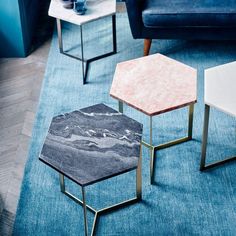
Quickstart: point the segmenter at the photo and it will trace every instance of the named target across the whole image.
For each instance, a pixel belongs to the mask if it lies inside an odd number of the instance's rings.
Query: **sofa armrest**
[[[130,26],[133,37],[134,38],[140,38],[142,34],[143,23],[142,18],[142,11],[145,0],[127,0],[125,1],[128,15]]]

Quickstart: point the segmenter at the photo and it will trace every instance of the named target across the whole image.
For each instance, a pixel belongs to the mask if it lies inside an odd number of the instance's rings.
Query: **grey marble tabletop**
[[[53,118],[39,158],[42,161],[82,186],[85,186],[126,172],[137,168],[140,154],[140,144],[142,136],[142,125],[136,121],[103,104],[98,104],[79,110],[57,116]]]

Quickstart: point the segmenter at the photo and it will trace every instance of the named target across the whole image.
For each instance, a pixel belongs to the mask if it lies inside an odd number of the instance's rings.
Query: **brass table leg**
[[[150,121],[149,125],[150,133],[150,142],[149,140],[150,148],[149,146],[150,152],[150,183],[152,184],[154,180],[154,173],[155,175],[154,170],[155,172],[154,168],[155,156],[155,152],[154,148],[155,148],[152,143],[153,142],[152,127],[152,118],[150,115]]]
[[[116,204],[104,208],[99,210],[97,210],[90,206],[90,205],[86,204],[85,187],[82,187],[82,200],[76,197],[65,189],[65,185],[64,176],[63,174],[59,174],[61,192],[68,196],[70,198],[83,207],[84,213],[84,222],[85,236],[89,236],[88,232],[87,213],[87,208],[90,212],[94,213],[94,219],[92,228],[91,232],[91,236],[95,235],[96,231],[96,225],[98,217],[99,216],[105,213],[107,213],[113,211],[122,207],[122,208],[126,206],[130,205],[139,201],[142,199],[142,147],[140,143],[140,157],[138,162],[138,166],[136,170],[136,195],[135,197]]]
[[[205,103],[204,121],[203,131],[202,148],[201,158],[200,167],[200,171],[201,171],[215,167],[220,165],[231,161],[236,160],[236,157],[230,157],[223,160],[214,162],[206,165],[206,156],[207,146],[208,132],[209,122],[210,110],[210,106],[206,104]]]
[[[150,149],[150,183],[153,184],[155,175],[155,167],[154,169],[155,163],[155,151],[170,147],[187,141],[192,140],[193,121],[194,105],[195,104],[191,104],[190,106],[189,104],[188,121],[188,129],[187,136],[161,144],[157,145],[153,145],[153,137],[152,118],[150,115],[150,139],[149,143],[142,141],[142,144],[148,148]]]
[[[142,141],[142,144],[148,148],[150,149],[150,183],[153,184],[155,175],[155,167],[154,169],[155,163],[155,152],[156,150],[160,150],[175,145],[191,140],[192,140],[193,122],[194,107],[194,103],[193,103],[189,105],[188,118],[188,129],[187,136],[177,139],[161,144],[157,145],[153,145],[153,127],[152,116],[149,117],[150,121],[149,126],[149,143]],[[118,108],[119,112],[123,113],[123,102],[118,100]]]
[[[116,25],[116,16],[114,13],[111,17],[112,21],[112,43],[113,47],[112,51],[92,58],[86,59],[84,57],[84,51],[83,32],[82,25],[78,26],[80,27],[80,33],[81,53],[81,57],[70,54],[67,52],[63,50],[63,44],[62,33],[61,20],[58,18],[56,19],[57,25],[58,40],[60,53],[70,57],[77,60],[81,61],[82,69],[83,84],[85,84],[88,75],[89,65],[92,62],[112,55],[117,53],[117,44]]]
[[[88,236],[88,231],[87,216],[87,209],[85,195],[85,190],[83,186],[82,189],[82,199],[83,203],[84,215],[84,222],[85,236]]]
[[[118,102],[118,111],[121,113],[123,113],[123,102],[119,101]]]

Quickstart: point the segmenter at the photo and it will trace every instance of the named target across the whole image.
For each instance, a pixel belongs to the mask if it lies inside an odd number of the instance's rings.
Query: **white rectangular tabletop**
[[[220,110],[236,117],[236,62],[226,64],[222,65],[211,68],[205,70],[205,102],[206,104],[214,107]]]

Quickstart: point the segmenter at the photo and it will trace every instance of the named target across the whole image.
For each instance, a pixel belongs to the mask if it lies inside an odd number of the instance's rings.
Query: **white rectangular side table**
[[[203,131],[202,152],[201,156],[200,171],[205,170],[225,163],[234,160],[236,160],[236,156],[232,157],[206,165],[206,153],[207,147],[208,129],[209,123],[210,107],[213,107],[235,117],[236,117],[236,75],[235,77],[236,71],[236,62],[226,64],[222,65],[205,70],[205,92],[204,90],[205,102],[204,124]]]
[[[89,65],[92,62],[111,55],[115,54],[117,51],[116,28],[116,0],[87,0],[87,10],[85,15],[77,15],[73,10],[64,8],[60,0],[51,0],[49,11],[49,16],[56,18],[57,23],[57,27],[59,47],[60,53],[78,60],[81,61],[82,67],[83,84],[85,84],[88,73]],[[108,17],[111,16],[112,20],[112,35],[113,49],[112,51],[92,58],[86,59],[84,57],[84,53],[83,30],[83,26],[84,24],[103,18]],[[80,28],[81,57],[76,56],[64,51],[63,48],[62,32],[61,21],[65,21],[79,26]]]

